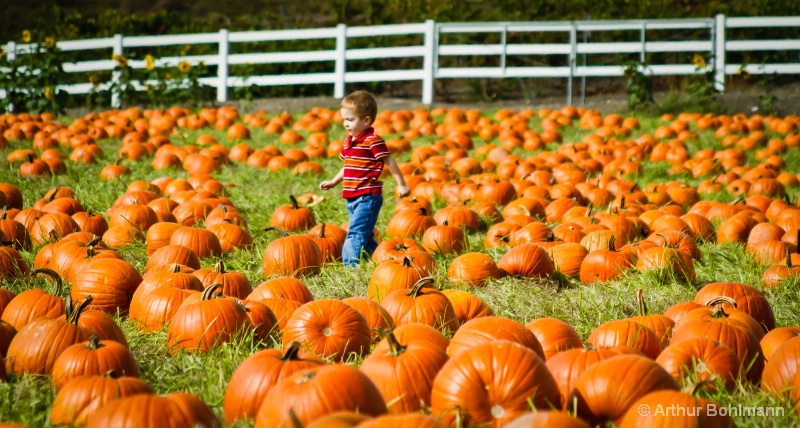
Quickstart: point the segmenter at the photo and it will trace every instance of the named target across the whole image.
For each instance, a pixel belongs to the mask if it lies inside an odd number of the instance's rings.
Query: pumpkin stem
[[[426,216],[427,216],[427,209],[425,207],[421,207],[419,208],[421,215]]]
[[[555,238],[554,233],[551,231],[548,232],[546,243],[547,242],[554,242]]]
[[[63,282],[60,276],[54,271],[50,269],[46,268],[38,268],[31,271],[31,275],[42,274],[47,276],[56,283],[56,293],[53,295],[59,296],[62,294],[63,288]]]
[[[613,235],[609,238],[608,245],[608,250],[612,252],[616,252],[617,251],[615,246],[616,236],[617,235]]]
[[[418,297],[422,289],[425,285],[434,284],[434,280],[433,277],[427,276],[428,277],[421,278],[412,288],[407,295],[414,298]]]
[[[786,268],[788,269],[792,269],[793,267],[791,258],[792,259],[790,251],[789,242],[785,243],[786,257]],[[798,229],[798,234],[800,234],[800,229]],[[800,241],[797,242],[800,244]]]
[[[712,310],[711,318],[720,319],[728,318],[729,316],[724,310],[724,306],[714,306]]]
[[[53,192],[50,196],[48,200],[48,202],[51,202],[56,199],[56,197],[62,186],[61,185],[57,185],[53,190]],[[31,161],[32,163],[32,158]]]
[[[403,266],[407,268],[411,267],[411,260],[409,257],[405,256],[403,258]]]
[[[643,291],[642,289],[638,289],[636,293],[636,296],[640,311],[642,317],[643,316],[647,316],[648,314],[648,309],[646,305],[645,301],[643,297]]]
[[[217,264],[216,264],[214,269],[215,273],[219,274],[223,274],[226,273],[225,269],[224,262],[221,258]]]
[[[298,355],[301,348],[301,343],[296,341],[292,341],[288,346],[284,354],[281,356],[280,360],[284,362],[300,360],[299,359]]]
[[[289,195],[290,200],[292,205],[292,209],[297,210],[299,207],[297,199],[292,195]]]
[[[448,222],[449,221],[445,220],[442,225],[447,226],[448,226]]]
[[[271,226],[264,229],[265,232],[272,231],[277,231],[281,236],[282,237],[287,237],[289,236],[288,232],[284,230],[277,227]]]
[[[121,377],[119,373],[115,370],[110,370],[106,372],[101,376],[113,379],[117,379]]]
[[[625,201],[626,199],[624,195],[621,198],[621,200],[619,208],[621,210],[625,208]]]
[[[93,239],[91,241],[84,245],[86,247],[92,248],[98,244],[101,240],[102,239],[100,236],[96,236],[96,234]]]
[[[89,339],[88,344],[84,347],[91,350],[96,350],[106,345],[104,345],[100,343],[100,337],[95,334],[92,334]]]
[[[389,355],[394,357],[398,356],[406,351],[406,347],[400,344],[397,339],[391,331],[386,337],[386,339],[389,345],[390,350],[389,351]]]
[[[716,306],[720,304],[725,303],[730,305],[735,308],[737,307],[737,302],[733,299],[729,297],[725,296],[719,296],[709,300],[706,304],[706,306]]]
[[[718,378],[719,377],[715,375],[708,378],[698,382],[688,385],[681,391],[692,396],[696,396],[705,386],[715,383]]]
[[[71,295],[68,295],[66,301],[67,299],[66,312],[66,316],[67,322],[77,325],[80,315],[85,308],[92,302],[93,298],[91,295],[87,295],[85,299],[76,307],[73,306]]]
[[[325,229],[326,225],[325,223],[321,223],[321,229],[319,237],[321,238],[325,238]]]
[[[292,407],[289,410],[289,416],[292,426],[292,428],[303,428],[303,426],[301,422],[295,413]]]
[[[221,284],[216,283],[216,284],[209,285],[209,286],[205,288],[201,296],[201,301],[206,301],[216,297],[214,297],[215,292],[223,287]]]
[[[228,211],[227,212],[227,207],[223,204],[219,204],[218,206],[221,210],[223,213],[227,213]]]
[[[5,206],[4,205],[2,214],[0,214],[0,220],[4,220],[7,219],[7,206]]]

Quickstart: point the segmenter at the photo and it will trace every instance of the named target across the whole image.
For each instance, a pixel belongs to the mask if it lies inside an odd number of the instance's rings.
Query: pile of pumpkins
[[[153,426],[169,419],[176,426],[214,426],[218,416],[199,399],[183,392],[159,397],[142,381],[123,332],[110,315],[119,313],[146,331],[166,329],[169,352],[205,352],[244,331],[263,341],[279,337],[284,347],[256,352],[241,364],[230,379],[223,406],[224,420],[254,419],[258,427],[390,426],[586,426],[611,422],[625,426],[653,426],[665,415],[639,413],[640,405],[704,406],[710,403],[696,392],[736,388],[738,382],[750,382],[770,393],[800,400],[800,327],[778,326],[768,301],[754,285],[723,281],[704,286],[691,302],[680,302],[661,314],[648,313],[644,292],[634,296],[641,314],[599,325],[584,342],[569,324],[542,317],[525,324],[499,316],[470,290],[506,276],[537,279],[562,276],[587,285],[611,281],[632,270],[673,272],[680,280],[695,282],[694,264],[702,258],[697,242],[739,243],[764,269],[762,287],[777,287],[800,272],[800,208],[786,199],[786,189],[799,185],[798,176],[786,170],[781,155],[800,144],[797,117],[723,116],[688,114],[663,118],[665,125],[632,141],[626,138],[639,128],[638,120],[581,109],[498,111],[492,119],[475,110],[446,109],[382,112],[374,125],[378,134],[403,136],[386,142],[395,154],[411,151],[411,161],[400,165],[413,194],[399,201],[372,258],[375,264],[364,297],[316,300],[302,280],[339,261],[347,227],[318,222],[307,198],[290,197],[270,218],[272,238],[263,255],[264,282],[257,286],[219,261],[213,269],[201,269],[200,261],[254,245],[246,221],[213,173],[230,161],[277,171],[291,167],[298,174],[325,172],[313,159],[337,156],[342,144],[327,137],[339,114],[316,108],[300,119],[256,111],[241,118],[234,108],[204,109],[198,115],[177,107],[161,112],[132,109],[92,114],[65,127],[49,116],[0,116],[1,144],[32,138],[33,150],[15,149],[6,160],[20,164],[20,176],[34,179],[64,170],[60,147],[72,148],[71,163],[94,162],[99,140],[122,138],[120,160],[153,157],[153,168],[182,167],[189,177],[134,181],[104,214],[85,209],[69,187],[54,187],[26,209],[19,188],[0,183],[1,277],[43,276],[53,283],[53,295],[36,287],[16,295],[0,288],[0,378],[28,373],[49,375],[56,393],[50,423],[98,426]],[[627,176],[642,173],[644,161],[671,163],[669,173],[705,179],[697,188],[679,180],[640,187]],[[180,129],[202,129],[212,124],[236,144],[229,149],[206,134],[195,145],[175,146]],[[146,242],[148,261],[142,275],[115,250],[137,240]],[[286,145],[307,143],[304,149],[249,148],[250,128],[262,128]],[[693,130],[713,130],[723,150],[704,149],[690,156],[686,143],[699,136]],[[563,141],[561,131],[575,122],[592,134],[548,152],[545,144]],[[703,201],[701,196],[723,190],[740,198],[732,203]],[[695,424],[730,426],[730,417],[703,414]],[[103,168],[102,178],[118,177],[132,171],[120,162]],[[412,148],[409,142],[421,136],[440,136],[437,142]],[[446,269],[451,288],[433,280],[435,270]],[[436,266],[435,252],[455,256],[448,266]],[[30,268],[18,252],[34,250],[37,254]],[[483,241],[484,252],[468,252],[476,236]],[[473,138],[500,142],[474,148]],[[442,199],[449,205],[434,211],[434,199]],[[693,382],[694,391],[680,392],[679,385]],[[536,115],[542,131],[528,128]],[[759,165],[745,165],[750,151]]]

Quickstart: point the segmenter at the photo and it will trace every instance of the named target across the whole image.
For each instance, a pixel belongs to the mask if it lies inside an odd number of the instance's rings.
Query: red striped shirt
[[[343,188],[342,197],[347,198],[352,198],[368,194],[382,194],[382,183],[379,179],[384,167],[383,158],[391,154],[382,138],[374,133],[374,129],[370,127],[356,137],[348,136],[340,155],[344,163]]]

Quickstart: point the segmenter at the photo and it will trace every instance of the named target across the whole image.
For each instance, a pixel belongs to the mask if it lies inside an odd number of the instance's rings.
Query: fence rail
[[[435,79],[468,78],[563,78],[567,80],[567,103],[572,104],[573,78],[623,76],[624,65],[578,65],[578,55],[638,54],[643,63],[648,53],[704,53],[714,59],[705,67],[699,68],[691,64],[647,64],[641,71],[653,75],[692,75],[713,71],[716,89],[724,91],[725,76],[747,71],[751,74],[800,74],[800,63],[739,64],[726,62],[727,52],[742,52],[800,50],[800,39],[754,40],[727,40],[727,33],[736,29],[785,27],[800,28],[800,17],[728,17],[719,14],[714,18],[702,19],[546,22],[438,23],[428,19],[425,23],[352,27],[341,24],[334,28],[230,32],[224,29],[214,33],[130,37],[121,35],[98,39],[59,41],[56,46],[63,51],[110,50],[108,57],[125,54],[126,49],[182,45],[217,44],[217,54],[163,57],[156,60],[156,67],[173,66],[184,60],[195,66],[201,62],[216,67],[216,76],[199,78],[200,83],[216,88],[216,101],[228,101],[228,88],[253,85],[284,85],[333,84],[333,97],[344,97],[346,83],[389,81],[420,81],[422,85],[422,102],[430,105],[434,99]],[[230,65],[255,64],[285,64],[307,62],[333,62],[333,72],[277,75],[230,76]],[[230,53],[231,44],[239,43],[288,41],[295,40],[334,41],[334,49],[306,51]],[[393,70],[348,71],[348,60],[422,58],[422,67]],[[348,39],[389,35],[394,36],[423,35],[421,45],[347,49]],[[63,71],[70,73],[84,73],[115,70],[116,61],[109,59],[63,63]],[[706,38],[687,40],[648,40],[648,30],[709,30]],[[564,33],[569,41],[564,43],[508,43],[509,34]],[[499,66],[487,67],[440,66],[442,59],[474,56],[497,57]],[[441,36],[488,34],[499,34],[499,42],[486,44],[442,44]],[[562,66],[508,66],[508,58],[554,56],[564,56]],[[616,32],[638,31],[638,41],[590,42],[585,36],[591,32]],[[10,60],[34,50],[35,45],[10,42],[3,46]],[[58,87],[70,94],[87,94],[94,88],[90,83],[62,85]],[[145,68],[145,61],[129,60],[128,67]],[[112,95],[112,105],[119,106],[119,97]],[[119,79],[119,72],[113,72],[112,81]],[[579,32],[584,35],[583,41],[578,39]],[[0,98],[6,95],[0,90]]]

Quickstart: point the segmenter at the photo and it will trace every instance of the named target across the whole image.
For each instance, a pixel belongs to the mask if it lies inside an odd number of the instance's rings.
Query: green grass
[[[599,325],[610,320],[638,315],[635,291],[642,288],[652,313],[660,312],[678,302],[692,299],[697,290],[707,283],[718,281],[738,281],[756,285],[765,268],[757,265],[736,245],[701,244],[702,262],[696,262],[697,281],[690,284],[679,281],[667,273],[634,273],[604,285],[584,286],[569,280],[529,280],[506,278],[492,282],[484,288],[470,290],[491,306],[497,315],[511,318],[524,323],[540,317],[556,317],[572,325],[584,340]],[[313,192],[325,195],[326,200],[313,208],[318,222],[342,224],[348,221],[343,201],[339,197],[339,189],[326,192],[318,190],[318,182],[333,176],[341,165],[339,159],[320,160],[326,171],[324,176],[296,176],[287,171],[276,173],[235,163],[225,166],[217,176],[222,183],[230,183],[229,196],[247,220],[256,243],[252,249],[225,255],[226,268],[246,274],[254,286],[265,280],[261,270],[261,261],[265,246],[276,237],[263,231],[274,209],[289,202],[287,195]],[[119,319],[138,363],[142,377],[159,393],[187,391],[199,396],[220,415],[226,384],[238,364],[256,350],[280,345],[276,343],[257,343],[252,336],[245,335],[206,354],[170,356],[167,351],[165,332],[142,333],[127,319]],[[24,180],[17,177],[17,166],[0,166],[0,181],[14,184],[22,190],[28,208],[50,188],[60,184],[73,188],[85,208],[104,213],[132,181],[139,179],[151,180],[162,176],[187,177],[183,170],[152,170],[149,159],[127,163],[134,173],[119,180],[103,181],[98,179],[100,169],[115,160],[120,146],[120,140],[99,142],[105,152],[95,165],[76,165],[68,162],[68,174],[42,180]],[[47,377],[25,376],[0,384],[0,420],[20,422],[34,426],[47,426],[50,403],[54,396]],[[356,269],[348,269],[339,264],[326,267],[321,274],[304,280],[316,298],[343,298],[356,295],[364,296],[374,264],[369,262]],[[784,406],[785,417],[767,418],[734,418],[737,426],[792,426],[800,422],[790,403],[766,394],[750,384],[740,384],[736,391],[715,393],[709,397],[722,405],[741,406]],[[800,283],[790,281],[778,289],[764,291],[774,310],[778,326],[800,325],[796,302]],[[695,186],[701,180],[688,177],[668,177],[668,165],[646,162],[643,176],[632,178],[642,186],[648,183],[682,179]],[[144,243],[136,243],[121,250],[124,257],[142,272],[147,259]],[[2,286],[16,292],[35,287],[50,287],[42,278],[3,280]],[[378,222],[378,228],[385,232],[395,201],[390,195],[395,186],[390,178],[385,187],[386,200]],[[265,135],[261,129],[254,129],[250,145],[255,148],[273,144],[284,150],[290,147],[278,144],[276,136]],[[454,256],[436,255],[438,268],[434,274],[439,287],[451,287],[446,278],[446,268]],[[202,133],[209,133],[228,146],[224,132],[205,130],[172,138],[175,145],[189,143]],[[711,132],[702,132],[697,142],[690,143],[691,153],[702,147],[720,147]],[[632,135],[631,140],[663,123],[655,117],[639,116],[644,129]],[[576,127],[563,131],[565,142],[579,141],[587,132]],[[483,251],[483,235],[479,232],[469,235],[472,251]],[[785,157],[789,171],[800,163],[800,153],[794,148]],[[0,152],[5,157],[13,148],[28,148],[31,142],[17,142]],[[344,130],[337,125],[330,133],[332,139],[344,139]],[[411,142],[415,146],[437,141],[432,136]],[[30,265],[36,252],[26,252],[22,254]],[[203,267],[212,267],[217,260],[202,260]],[[398,156],[399,162],[408,161],[410,153]],[[730,195],[722,194],[714,198],[730,201]],[[538,129],[539,119],[533,119],[531,128]],[[442,201],[434,201],[437,209],[444,205]],[[489,251],[499,258],[502,252]],[[237,426],[249,426],[246,421]],[[791,188],[793,199],[797,192]]]

